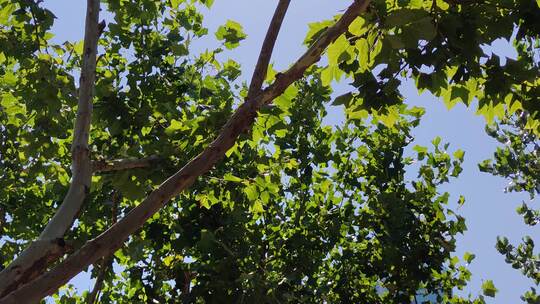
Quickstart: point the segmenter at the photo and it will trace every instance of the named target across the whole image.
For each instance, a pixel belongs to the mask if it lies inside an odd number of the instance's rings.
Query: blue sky
[[[531,282],[504,262],[504,258],[495,250],[495,240],[498,235],[505,235],[514,243],[518,242],[522,236],[526,234],[538,236],[538,227],[530,227],[525,225],[515,209],[521,201],[529,199],[526,195],[502,193],[508,181],[479,172],[477,166],[480,161],[490,158],[497,145],[495,141],[486,135],[484,131],[485,120],[476,114],[474,108],[467,108],[461,104],[448,111],[440,100],[427,93],[419,96],[412,82],[407,82],[401,88],[408,104],[425,107],[427,112],[420,126],[414,132],[415,144],[430,146],[430,141],[437,136],[441,136],[444,142],[451,143],[450,149],[462,149],[466,151],[464,169],[462,176],[442,189],[452,194],[452,200],[456,202],[460,194],[466,197],[466,204],[458,210],[467,220],[468,230],[465,235],[459,237],[456,255],[461,256],[467,251],[475,253],[476,257],[470,268],[473,274],[473,279],[465,293],[478,294],[483,280],[492,279],[499,291],[495,299],[488,298],[488,303],[518,303],[520,296],[531,286]],[[194,45],[196,49],[212,48],[219,45],[215,40],[213,33],[217,27],[229,19],[241,22],[248,37],[239,48],[226,52],[224,56],[232,58],[242,64],[244,79],[249,78],[257,59],[259,49],[277,0],[216,0],[212,10],[203,10],[206,16],[205,24],[210,30],[210,35]],[[351,0],[293,0],[288,12],[274,52],[273,63],[278,70],[284,69],[298,58],[305,48],[301,45],[307,30],[307,23],[331,17],[346,8]],[[81,40],[83,36],[85,7],[85,0],[47,0],[46,4],[58,18],[53,29],[56,42]],[[515,56],[507,41],[498,41],[491,46],[486,48],[502,56]],[[80,291],[91,288],[92,283],[85,274],[73,281]],[[338,110],[332,110],[330,121],[337,122],[343,117]],[[337,84],[335,93],[343,93],[348,87],[344,84]],[[540,242],[540,237],[533,238],[536,242]]]

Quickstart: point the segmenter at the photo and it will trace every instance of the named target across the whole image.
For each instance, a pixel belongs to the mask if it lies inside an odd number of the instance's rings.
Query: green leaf
[[[465,252],[463,258],[469,265],[472,262],[476,256],[473,254],[469,252]]]
[[[265,211],[263,206],[261,200],[255,200],[251,208],[252,212],[256,214],[264,213]]]
[[[11,15],[16,8],[17,7],[13,4],[7,4],[1,9],[0,10],[0,25],[4,25],[8,23],[8,20]]]
[[[84,42],[84,40],[81,40],[74,44],[73,49],[76,54],[80,56],[83,54]]]
[[[341,35],[341,36],[329,46],[327,50],[329,65],[333,66],[337,66],[340,56],[346,51],[349,46],[349,43],[345,35]]]
[[[171,7],[174,8],[178,8],[181,4],[185,2],[185,0],[171,0]]]
[[[350,102],[353,98],[353,94],[350,92],[345,94],[344,94],[337,97],[332,104],[332,105],[336,106],[340,105],[344,105],[347,107],[349,106]]]
[[[399,9],[401,10],[392,11],[386,19],[386,25],[389,27],[403,26],[404,25],[410,24],[421,19],[429,16],[428,12],[422,9],[404,9]]]
[[[8,116],[8,124],[11,124],[17,126],[19,125],[22,117],[25,117],[22,115],[26,114],[25,106],[20,104],[14,95],[8,92],[0,95],[0,113],[5,112]]]
[[[494,284],[492,280],[487,280],[483,282],[482,286],[483,294],[486,296],[491,297],[495,297],[495,296],[498,291],[498,290],[494,285]]]
[[[259,195],[259,192],[257,186],[254,184],[250,184],[244,188],[244,192],[247,196],[247,197],[250,201],[254,201],[258,199]]]
[[[423,1],[425,0],[412,0],[409,2],[409,6],[412,8],[423,8],[425,2]]]
[[[214,2],[214,0],[201,0],[202,3],[209,8],[211,8]]]
[[[415,23],[411,25],[411,32],[413,28],[418,30],[418,31],[412,33],[416,33],[416,34],[419,40],[420,39],[429,41],[433,39],[434,39],[437,34],[437,31],[435,26],[431,17],[426,17],[426,18],[419,20],[421,21]]]
[[[189,52],[187,48],[184,44],[175,44],[170,47],[172,52],[175,56],[184,56],[189,54]]]
[[[270,200],[270,195],[267,191],[263,191],[260,196],[261,197],[261,201],[266,204],[268,204]]]
[[[239,46],[240,41],[244,40],[248,36],[244,33],[242,25],[237,22],[230,20],[228,20],[225,25],[219,27],[215,34],[216,38],[221,41],[224,41],[224,44],[227,49],[233,49]]]
[[[455,151],[453,155],[454,155],[454,157],[461,161],[463,161],[465,153],[466,152],[460,149],[459,149]]]
[[[369,112],[366,110],[358,110],[360,111],[348,112],[347,111],[347,115],[348,119],[353,120],[361,120],[365,119],[369,117]]]
[[[205,195],[200,195],[201,196],[198,196],[199,204],[202,208],[203,207],[207,209],[210,209],[211,205],[210,204],[207,196]]]
[[[329,86],[331,85],[333,80],[335,79],[335,80],[339,81],[344,72],[335,65],[329,65],[323,69],[321,73],[321,77],[322,85],[325,86]]]
[[[310,45],[330,26],[335,22],[328,20],[326,21],[310,23],[309,25],[309,29],[305,39],[304,40],[304,44],[306,45]]]
[[[189,127],[185,125],[180,121],[173,119],[170,124],[165,130],[165,133],[168,135],[172,135],[176,133],[177,131],[181,131],[189,129]]]
[[[360,36],[366,33],[367,31],[366,21],[365,19],[361,17],[358,17],[350,24],[348,29],[350,33],[356,36]]]
[[[297,96],[299,91],[297,87],[293,85],[291,85],[285,90],[283,94],[282,94],[274,100],[274,104],[276,104],[281,110],[286,111],[291,107],[292,100]]]
[[[390,128],[393,128],[398,120],[399,120],[400,116],[398,109],[395,107],[389,107],[386,112],[386,113],[378,115],[377,117],[381,123],[382,122],[386,127]]]
[[[405,44],[402,41],[399,35],[389,35],[385,37],[386,41],[388,41],[389,44],[392,49],[401,49],[405,48]]]
[[[417,145],[416,144],[413,148],[413,150],[417,152],[418,156],[419,161],[420,160],[424,159],[428,152],[428,148],[423,146]]]
[[[335,67],[333,66],[326,66],[321,72],[321,77],[322,85],[325,86],[330,86],[331,82],[332,83],[334,76],[334,71]]]
[[[461,206],[465,203],[465,197],[462,195],[461,194],[458,200],[458,205]]]
[[[241,182],[244,180],[230,173],[226,173],[223,178],[224,180],[234,182]]]
[[[358,52],[358,57],[360,69],[360,72],[366,71],[370,66],[369,67],[370,55],[370,48],[367,39],[363,38],[362,39],[358,39],[355,44],[355,47]]]
[[[202,229],[200,235],[200,239],[198,243],[199,248],[205,252],[207,252],[211,250],[215,245],[215,234],[210,231],[206,229]]]
[[[427,17],[405,26],[401,35],[400,34],[401,39],[407,48],[417,48],[419,40],[424,40],[429,41],[433,39],[437,34],[437,32],[431,17]]]

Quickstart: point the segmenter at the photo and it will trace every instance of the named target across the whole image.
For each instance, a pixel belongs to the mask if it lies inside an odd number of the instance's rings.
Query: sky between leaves
[[[485,122],[483,118],[474,114],[474,109],[468,109],[461,103],[448,112],[442,102],[427,93],[419,96],[412,83],[405,83],[401,88],[408,104],[425,107],[427,112],[418,128],[414,131],[415,141],[410,147],[416,145],[431,146],[430,141],[437,136],[442,137],[443,142],[449,142],[454,149],[466,150],[464,170],[460,177],[439,190],[451,192],[451,201],[456,202],[460,195],[465,195],[466,204],[457,210],[467,219],[468,230],[465,235],[459,237],[456,255],[461,257],[467,250],[477,255],[470,268],[474,277],[465,293],[481,293],[480,289],[483,280],[492,279],[499,290],[496,298],[487,298],[488,303],[516,303],[531,284],[527,279],[504,262],[504,258],[496,250],[494,246],[497,235],[506,235],[512,243],[516,243],[526,234],[531,235],[535,242],[540,242],[538,226],[534,227],[526,226],[515,210],[522,200],[528,200],[526,195],[502,193],[507,180],[479,172],[477,165],[480,161],[491,157],[497,143],[484,132]],[[216,0],[211,10],[201,9],[206,18],[205,23],[211,34],[194,44],[194,52],[218,46],[213,34],[218,26],[231,19],[241,23],[248,36],[236,50],[224,52],[223,58],[229,56],[242,64],[243,79],[248,80],[254,68],[262,41],[277,1],[263,0]],[[276,69],[282,70],[295,61],[305,49],[301,44],[307,30],[307,23],[329,18],[349,6],[350,0],[294,0],[291,4],[277,42],[272,61]],[[56,34],[55,41],[62,42],[66,40],[77,41],[82,39],[84,30],[85,0],[49,0],[44,3],[57,17],[52,31]],[[497,41],[492,45],[484,48],[503,57],[515,56],[507,41]],[[92,288],[92,281],[87,274],[81,274],[72,281],[81,291]],[[328,124],[338,123],[343,116],[338,109],[332,109]],[[346,80],[335,86],[336,95],[344,93],[347,87]],[[108,18],[103,13],[101,18]]]

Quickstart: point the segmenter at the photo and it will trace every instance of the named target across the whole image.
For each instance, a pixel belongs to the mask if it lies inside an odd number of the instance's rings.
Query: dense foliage
[[[470,252],[459,258],[454,255],[456,235],[466,230],[465,219],[449,208],[449,193],[442,193],[437,187],[460,175],[464,152],[434,138],[432,147],[413,146],[416,155],[404,155],[404,150],[412,141],[411,130],[420,123],[423,109],[407,107],[398,87],[405,78],[413,78],[419,91],[429,90],[451,107],[460,101],[468,105],[478,101],[478,112],[491,122],[516,113],[527,113],[511,126],[489,131],[503,143],[512,143],[496,152],[494,163],[484,162],[482,170],[514,179],[513,189],[538,195],[538,153],[540,77],[539,60],[540,4],[537,0],[458,1],[428,0],[375,0],[327,50],[327,64],[312,67],[271,104],[262,108],[252,129],[244,132],[224,160],[163,208],[127,240],[124,247],[91,268],[93,276],[103,279],[99,301],[106,303],[247,303],[258,301],[265,303],[404,303],[430,301],[437,303],[484,303],[484,296],[494,296],[497,290],[490,280],[483,283],[483,295],[457,296],[456,291],[465,287],[471,275],[466,266],[475,258]],[[83,209],[65,239],[75,250],[100,234],[138,205],[151,191],[207,147],[247,94],[247,85],[242,81],[240,65],[231,59],[219,60],[220,48],[193,55],[190,43],[208,35],[197,8],[213,5],[211,0],[133,1],[103,0],[111,17],[99,41],[90,144],[92,161],[152,158],[150,167],[95,172]],[[75,79],[79,74],[84,52],[83,42],[51,43],[54,13],[44,8],[42,1],[0,0],[0,268],[6,267],[38,235],[55,212],[70,185],[71,146],[78,94]],[[516,248],[501,238],[496,248],[538,285],[538,256],[534,256],[531,239]],[[226,49],[234,49],[246,37],[240,24],[230,20],[213,35]],[[499,38],[511,40],[519,56],[502,64],[499,57],[481,48]],[[304,44],[310,46],[339,18],[311,24]],[[57,303],[82,303],[90,293],[76,294],[69,285],[53,297]],[[352,82],[353,91],[331,100],[332,82],[345,78]],[[323,123],[330,111],[345,110],[345,120],[335,127]],[[519,210],[529,225],[538,223],[539,213],[525,205]],[[270,69],[266,80],[269,84],[282,75]],[[530,303],[539,302],[534,290],[523,298]],[[417,170],[417,179],[406,180],[405,170]]]

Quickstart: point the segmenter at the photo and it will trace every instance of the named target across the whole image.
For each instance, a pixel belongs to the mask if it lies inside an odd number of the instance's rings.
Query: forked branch
[[[279,32],[290,3],[290,0],[280,0],[274,14],[265,37],[259,56],[257,63],[252,76],[247,99],[249,99],[260,93],[263,83],[265,79],[276,41]]]

